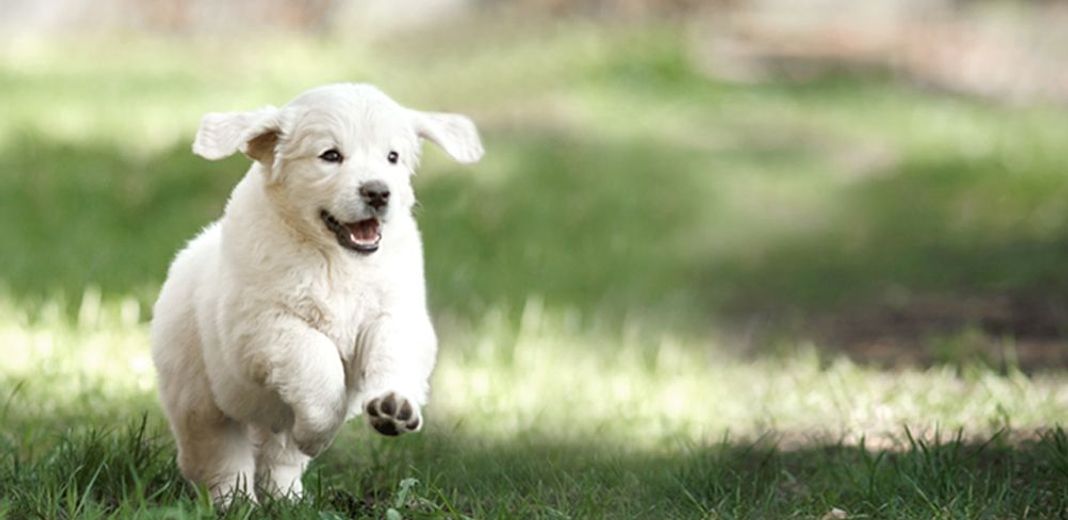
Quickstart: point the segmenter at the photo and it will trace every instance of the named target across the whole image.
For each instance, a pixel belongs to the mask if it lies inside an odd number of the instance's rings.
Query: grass
[[[810,348],[799,345],[792,354],[753,360],[732,359],[719,348],[636,334],[609,343],[603,336],[569,329],[566,318],[539,311],[533,302],[516,330],[501,319],[489,319],[477,330],[449,336],[436,375],[428,431],[398,440],[379,438],[358,422],[350,424],[328,452],[315,462],[306,479],[309,495],[302,503],[268,503],[263,509],[277,517],[320,518],[383,517],[393,508],[406,517],[670,517],[819,516],[837,507],[857,516],[906,517],[1046,516],[1068,507],[1062,488],[1068,471],[1068,440],[1062,430],[1048,425],[1064,422],[1068,395],[1061,376],[1000,375],[979,365],[962,371],[947,367],[889,372],[840,359],[826,360]],[[173,463],[174,451],[155,402],[143,325],[131,317],[129,302],[80,309],[80,323],[61,317],[28,323],[5,323],[5,387],[0,485],[6,491],[0,505],[12,517],[211,517],[210,505],[182,482]],[[232,519],[253,514],[247,506],[226,513]]]
[[[801,326],[819,317],[907,308],[932,297],[953,302],[1003,298],[1057,311],[1068,291],[1068,196],[1068,118],[1063,107],[1001,107],[918,90],[886,78],[828,77],[809,84],[730,85],[706,77],[693,64],[680,27],[595,26],[576,21],[522,28],[506,23],[445,28],[402,43],[284,37],[251,43],[149,39],[17,42],[0,51],[0,384],[0,518],[215,517],[208,504],[180,479],[156,400],[146,334],[148,311],[174,251],[217,215],[247,162],[239,157],[212,164],[191,156],[189,142],[202,112],[281,103],[306,87],[335,80],[371,80],[411,106],[467,112],[479,122],[489,154],[477,167],[457,167],[430,150],[417,180],[431,305],[443,343],[427,430],[411,438],[381,439],[354,422],[307,473],[305,501],[235,507],[225,517],[730,518],[821,517],[837,507],[854,517],[902,518],[1051,517],[1068,510],[1067,374],[1063,366],[1021,367],[1012,360],[1032,331],[1024,326],[994,331],[983,321],[957,315],[907,347],[932,352],[939,363],[886,368],[842,355]],[[995,344],[1001,358],[978,357],[976,343]]]
[[[1055,431],[1025,449],[1007,449],[996,440],[974,445],[951,437],[936,443],[914,440],[905,451],[875,454],[860,448],[836,444],[786,452],[769,443],[726,442],[667,455],[611,452],[583,447],[512,443],[503,446],[456,442],[438,434],[399,446],[383,446],[368,440],[357,468],[331,458],[315,466],[307,478],[308,497],[296,503],[267,501],[257,509],[243,503],[225,513],[224,518],[273,517],[302,518],[379,518],[397,513],[409,518],[461,517],[492,518],[641,517],[676,518],[774,516],[817,517],[838,508],[858,517],[910,518],[1043,517],[1066,507],[1062,489],[1066,441],[1063,431]],[[93,432],[60,440],[50,465],[22,466],[8,481],[17,486],[5,505],[13,517],[52,516],[95,518],[110,515],[145,517],[215,517],[209,505],[181,486],[160,439],[145,436],[144,430],[135,425],[117,432]],[[77,468],[73,473],[56,471],[56,467]]]

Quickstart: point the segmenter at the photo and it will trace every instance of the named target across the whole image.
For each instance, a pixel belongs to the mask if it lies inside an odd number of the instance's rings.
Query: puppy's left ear
[[[257,110],[244,112],[210,113],[205,115],[197,132],[193,146],[194,153],[209,160],[219,160],[240,151],[249,157],[268,166],[272,163],[279,132],[278,111],[275,107],[265,107]]]
[[[472,121],[465,116],[457,114],[423,112],[413,111],[415,128],[418,136],[431,141],[439,146],[458,162],[465,164],[477,163],[485,153],[476,127]]]

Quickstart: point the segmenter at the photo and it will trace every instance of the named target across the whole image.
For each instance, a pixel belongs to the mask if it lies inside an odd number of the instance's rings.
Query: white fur
[[[344,421],[370,407],[380,422],[383,399],[390,395],[397,408],[407,401],[416,420],[387,416],[399,433],[420,429],[436,352],[436,339],[426,310],[421,240],[410,210],[415,201],[410,179],[419,157],[419,138],[429,138],[462,163],[476,162],[483,153],[475,126],[465,116],[420,112],[404,108],[370,85],[339,84],[310,90],[280,109],[269,107],[250,112],[206,114],[194,142],[194,152],[208,159],[220,159],[240,150],[256,161],[231,194],[223,218],[209,226],[176,256],[155,307],[151,335],[163,406],[177,442],[179,469],[194,483],[207,487],[216,501],[225,505],[235,493],[252,493],[254,487],[277,496],[301,495],[301,475],[308,461],[330,444]],[[360,186],[371,179],[386,182],[392,195],[382,220],[380,249],[368,255],[343,248],[319,217],[323,208],[346,223],[367,218],[371,210],[357,193]],[[334,147],[345,157],[340,164],[321,160],[319,155]],[[396,165],[386,159],[392,149],[401,157]]]

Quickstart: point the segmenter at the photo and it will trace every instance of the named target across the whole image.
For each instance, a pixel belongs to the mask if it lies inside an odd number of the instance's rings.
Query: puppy
[[[270,107],[248,112],[210,113],[204,116],[192,147],[195,154],[214,161],[241,151],[254,162],[232,193],[222,218],[202,231],[175,257],[155,307],[150,336],[162,404],[177,444],[179,469],[188,480],[209,490],[215,502],[225,506],[235,494],[267,493],[273,496],[301,496],[301,476],[310,458],[325,450],[347,419],[363,413],[374,430],[389,437],[420,430],[437,343],[426,308],[421,239],[411,212],[415,199],[410,181],[419,158],[421,138],[434,142],[460,163],[476,163],[484,153],[475,125],[462,115],[422,112],[404,108],[370,85],[340,83],[307,91],[280,109]]]

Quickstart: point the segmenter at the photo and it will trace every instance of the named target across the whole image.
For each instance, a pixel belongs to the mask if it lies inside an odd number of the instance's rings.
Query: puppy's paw
[[[394,392],[387,392],[377,397],[372,398],[364,403],[363,409],[371,426],[379,433],[388,436],[395,436],[405,433],[418,431],[422,428],[423,422],[418,404],[414,401]]]

